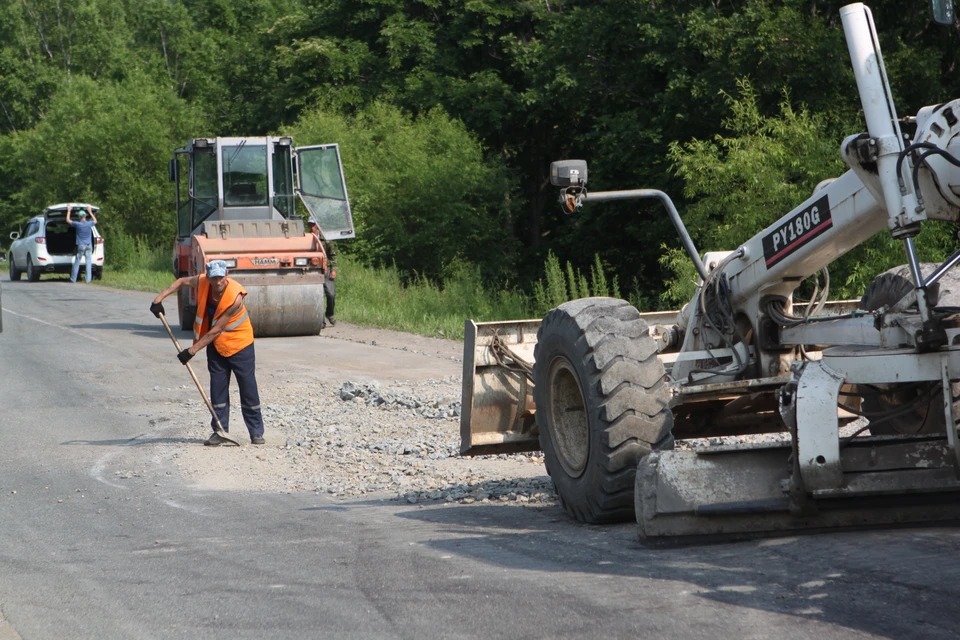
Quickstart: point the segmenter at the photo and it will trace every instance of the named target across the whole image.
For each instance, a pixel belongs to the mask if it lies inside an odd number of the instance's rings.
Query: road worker
[[[190,347],[181,351],[177,357],[185,366],[195,354],[206,347],[208,369],[210,376],[210,400],[224,431],[229,433],[229,385],[231,373],[236,376],[239,389],[241,412],[253,445],[264,444],[264,428],[255,373],[255,360],[253,328],[244,301],[247,292],[240,284],[227,276],[227,264],[222,260],[214,260],[206,264],[205,274],[177,279],[154,299],[150,309],[157,317],[164,312],[161,300],[185,287],[197,288],[197,314],[194,324],[194,342]],[[228,442],[215,432],[203,443],[208,446],[218,446]]]

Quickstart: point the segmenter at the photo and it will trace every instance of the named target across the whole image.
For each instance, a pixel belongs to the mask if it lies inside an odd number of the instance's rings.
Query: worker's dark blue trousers
[[[255,373],[255,358],[254,343],[251,344],[230,357],[224,357],[217,352],[214,343],[206,348],[208,369],[210,376],[210,399],[224,432],[228,430],[230,408],[229,395],[229,387],[231,372],[236,376],[239,389],[242,416],[251,437],[264,435],[264,428]],[[211,419],[211,426],[215,427],[215,422]]]
[[[330,318],[334,316],[335,306],[335,298],[336,294],[335,285],[335,281],[327,278],[324,283],[325,311],[325,317]]]

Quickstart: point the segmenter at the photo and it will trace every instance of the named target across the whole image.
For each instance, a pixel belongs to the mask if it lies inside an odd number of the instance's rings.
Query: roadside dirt
[[[251,446],[238,411],[239,397],[234,383],[231,388],[231,432],[244,446],[204,447],[201,443],[209,434],[209,414],[194,390],[185,385],[175,393],[180,400],[165,413],[173,436],[155,450],[155,469],[174,467],[189,484],[200,490],[311,491],[342,499],[384,499],[410,502],[496,502],[552,504],[556,499],[540,453],[465,458],[459,456],[462,342],[432,338],[342,323],[305,343],[348,359],[352,347],[367,353],[372,346],[381,364],[378,375],[339,372],[331,361],[325,364],[326,372],[304,375],[299,368],[288,368],[284,359],[262,359],[258,348],[258,380],[266,429],[264,446]],[[404,379],[403,372],[391,365],[401,354],[418,354],[436,378]],[[198,366],[197,371],[206,387],[206,377]]]

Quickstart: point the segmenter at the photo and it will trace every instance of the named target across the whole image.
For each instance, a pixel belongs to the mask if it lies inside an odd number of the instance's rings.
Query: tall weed
[[[373,267],[364,266],[347,254],[338,261],[337,296],[337,317],[353,323],[453,339],[462,339],[465,319],[471,318],[479,321],[527,318],[530,312],[527,298],[521,293],[507,290],[493,291],[483,285],[478,268],[464,263],[452,266],[440,285],[422,276],[415,276],[405,286],[396,265]]]
[[[598,255],[594,256],[594,263],[591,267],[589,277],[578,269],[574,269],[572,263],[567,262],[565,268],[561,268],[559,259],[550,251],[545,262],[545,274],[546,282],[539,280],[534,284],[533,299],[533,310],[537,316],[543,316],[551,309],[571,300],[588,297],[609,297],[620,298],[621,294],[617,278],[608,281],[605,269]]]
[[[102,279],[104,285],[125,289],[145,291],[160,291],[172,282],[173,278],[171,248],[152,246],[144,236],[131,236],[118,227],[103,230],[104,244],[104,269]]]
[[[132,236],[118,228],[103,231],[104,239],[105,269],[115,271],[148,270],[165,270],[172,274],[172,248],[157,247],[150,244],[144,236]]]
[[[562,269],[556,256],[550,253],[545,263],[545,280],[537,281],[533,298],[522,292],[506,288],[493,288],[483,283],[479,266],[460,261],[448,265],[440,283],[420,275],[405,277],[395,265],[367,266],[348,253],[343,252],[338,256],[336,317],[340,320],[357,324],[451,339],[463,339],[465,319],[480,321],[516,320],[542,317],[549,310],[571,299],[592,296],[621,297],[617,281],[609,278],[597,257],[588,275],[568,264]],[[114,230],[105,241],[109,256],[102,284],[121,288],[159,292],[172,281],[169,252],[164,248],[151,247],[141,238],[135,238]]]

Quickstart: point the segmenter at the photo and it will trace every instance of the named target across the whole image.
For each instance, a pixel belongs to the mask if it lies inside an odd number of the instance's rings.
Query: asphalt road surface
[[[3,331],[0,346],[0,640],[84,638],[813,638],[957,638],[960,632],[960,532],[951,528],[922,528],[814,535],[664,549],[641,547],[632,525],[586,527],[570,521],[558,507],[529,508],[497,505],[424,506],[375,501],[340,502],[312,493],[269,493],[197,490],[172,467],[164,483],[134,477],[121,482],[106,471],[143,458],[170,434],[151,418],[164,412],[154,387],[184,384],[184,370],[170,364],[174,349],[160,324],[147,312],[151,295],[44,279],[37,283],[3,281]],[[414,379],[457,373],[457,363],[372,345],[313,337],[258,340],[258,368],[307,372],[323,365],[374,378],[385,372]]]

